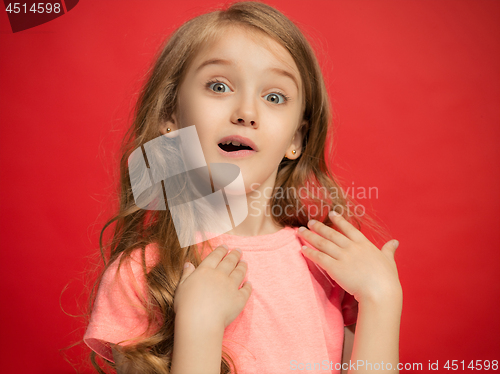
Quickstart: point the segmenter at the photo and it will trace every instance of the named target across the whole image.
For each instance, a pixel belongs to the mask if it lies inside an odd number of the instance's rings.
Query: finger
[[[227,253],[228,249],[227,245],[223,244],[212,251],[208,254],[200,264],[199,267],[205,267],[216,268],[217,266],[222,260]]]
[[[341,248],[334,243],[327,239],[321,236],[316,233],[305,228],[304,227],[303,231],[301,226],[298,231],[305,241],[312,246],[324,253],[324,254],[336,259],[338,259],[341,254]]]
[[[332,210],[329,214],[330,219],[340,230],[345,236],[353,241],[358,242],[362,242],[368,239],[356,228],[343,217],[343,216]]]
[[[330,256],[317,250],[315,250],[309,247],[305,246],[304,245],[301,249],[302,254],[309,259],[317,264],[322,268],[324,269],[328,268],[330,269],[335,267],[336,260]]]
[[[195,268],[193,264],[189,262],[186,262],[184,265],[183,271],[180,279],[180,283],[183,283],[186,278],[195,270]]]
[[[252,292],[253,288],[253,287],[250,281],[246,281],[242,287],[239,290],[244,297],[244,298],[245,304]]]
[[[325,238],[329,240],[335,244],[340,247],[344,247],[348,245],[350,241],[346,236],[334,229],[325,225],[324,223],[314,220],[310,220],[308,223],[308,227],[313,231]]]
[[[240,286],[242,282],[245,277],[248,267],[248,265],[246,261],[242,259],[241,259],[230,275],[230,277],[238,287]]]
[[[241,255],[241,251],[239,248],[235,248],[229,252],[219,264],[217,267],[218,270],[229,276],[230,273],[234,270],[238,263],[240,259]]]
[[[394,260],[394,258],[395,252],[399,245],[399,242],[396,240],[391,240],[385,244],[384,245],[381,249],[382,252],[387,256],[393,260]]]

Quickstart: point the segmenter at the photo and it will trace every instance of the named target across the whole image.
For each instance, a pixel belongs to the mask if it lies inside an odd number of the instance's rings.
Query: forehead
[[[257,69],[274,69],[274,73],[280,70],[290,73],[298,86],[300,91],[301,83],[301,77],[294,60],[290,53],[283,46],[260,30],[253,30],[248,27],[230,26],[225,26],[216,31],[216,35],[203,45],[194,58],[190,66],[190,70],[195,71],[199,69],[205,62],[212,60],[224,60],[233,62],[238,67],[244,64],[251,65]]]

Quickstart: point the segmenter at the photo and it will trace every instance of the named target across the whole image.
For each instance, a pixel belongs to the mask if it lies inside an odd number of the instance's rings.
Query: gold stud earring
[[[295,155],[296,154],[296,150],[294,150],[291,152]]]
[[[168,133],[172,130],[170,128],[167,128],[167,133]]]

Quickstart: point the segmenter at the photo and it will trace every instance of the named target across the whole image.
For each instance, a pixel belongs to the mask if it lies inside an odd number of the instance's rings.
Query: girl
[[[402,304],[402,293],[394,258],[397,241],[388,241],[380,251],[358,230],[360,220],[350,214],[349,201],[342,196],[325,160],[326,137],[331,120],[329,102],[320,68],[310,45],[296,26],[276,9],[258,2],[238,2],[227,8],[199,16],[182,25],[170,38],[159,55],[137,103],[135,119],[124,143],[121,165],[120,211],[105,227],[117,223],[110,244],[111,255],[101,279],[84,340],[93,351],[92,360],[99,372],[104,372],[95,359],[96,352],[120,373],[286,373],[296,370],[321,370],[326,373],[397,371],[399,327]],[[134,150],[162,135],[168,137],[194,124],[207,163],[232,163],[241,168],[249,214],[240,225],[223,234],[193,245],[181,247],[170,210],[143,210],[134,201],[127,160]],[[319,197],[317,191],[331,193]]]

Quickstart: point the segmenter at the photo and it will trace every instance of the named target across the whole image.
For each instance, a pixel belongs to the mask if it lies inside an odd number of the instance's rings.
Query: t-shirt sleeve
[[[357,319],[358,311],[358,303],[356,299],[350,294],[344,291],[344,295],[341,306],[342,306],[342,313],[344,321],[344,326],[347,326],[356,323]]]
[[[137,249],[118,266],[121,256],[108,267],[104,273],[99,286],[88,326],[83,339],[86,344],[99,355],[109,361],[114,362],[110,343],[124,345],[132,344],[154,333],[154,326],[148,330],[147,310],[145,306],[148,293],[146,279],[142,262],[142,251]],[[149,268],[151,263],[147,258],[146,263]],[[147,250],[146,254],[150,257]]]

